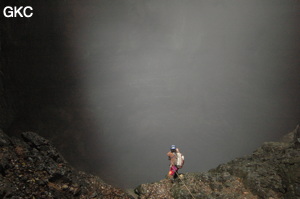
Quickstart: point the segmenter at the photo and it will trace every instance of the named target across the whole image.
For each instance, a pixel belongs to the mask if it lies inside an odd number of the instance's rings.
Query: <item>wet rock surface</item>
[[[164,179],[158,182],[140,185],[135,190],[141,199],[150,198],[183,198],[220,199],[234,198],[247,199],[277,199],[281,198],[292,199],[300,199],[300,149],[299,145],[300,133],[300,129],[298,125],[294,131],[285,136],[282,142],[269,142],[265,143],[250,155],[235,159],[225,164],[221,164],[217,168],[201,173],[190,173],[182,174],[173,183],[166,179]]]
[[[0,198],[58,198],[56,199],[70,198],[133,198],[132,197],[120,189],[114,187],[105,183],[98,177],[73,169],[57,151],[53,145],[47,140],[32,132],[28,132],[22,133],[22,140],[8,137],[4,132],[0,130]]]

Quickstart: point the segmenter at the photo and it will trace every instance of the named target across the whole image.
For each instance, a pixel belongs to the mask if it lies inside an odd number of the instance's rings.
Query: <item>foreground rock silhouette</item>
[[[266,142],[250,155],[240,158],[235,159],[225,164],[221,164],[217,168],[201,173],[191,173],[181,174],[179,178],[173,183],[165,179],[158,182],[147,184],[143,184],[137,187],[135,191],[141,199],[149,198],[158,199],[163,198],[168,199],[175,198],[228,199],[238,198],[239,199],[277,199],[281,198],[292,199],[300,199],[300,129],[298,125],[295,130],[284,137],[282,142]]]
[[[154,183],[144,184],[137,187],[135,191],[139,198],[143,199],[147,198],[164,199],[180,198],[223,199],[227,198],[254,199],[277,199],[281,198],[294,199],[300,198],[300,129],[298,125],[295,130],[284,137],[282,142],[266,142],[250,155],[240,158],[235,159],[225,164],[221,164],[217,168],[201,173],[189,173],[181,174],[179,178],[173,183],[166,179]],[[134,197],[121,190],[105,183],[98,177],[73,169],[56,150],[49,141],[33,132],[26,132],[22,133],[22,139],[10,138],[0,130],[0,198],[95,198],[132,198]]]
[[[22,133],[22,140],[9,137],[0,130],[0,198],[48,198],[62,199],[67,198],[123,198],[125,199],[133,197],[123,191],[107,184],[102,181],[99,177],[90,175],[72,168],[56,150],[49,141],[32,132],[28,132]]]

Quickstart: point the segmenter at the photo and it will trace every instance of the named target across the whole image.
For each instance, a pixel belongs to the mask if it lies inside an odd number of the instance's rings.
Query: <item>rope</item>
[[[184,185],[192,197],[194,199],[195,199],[195,198],[189,189],[181,178],[180,179],[178,172],[177,174],[177,170],[176,173],[178,177]]]

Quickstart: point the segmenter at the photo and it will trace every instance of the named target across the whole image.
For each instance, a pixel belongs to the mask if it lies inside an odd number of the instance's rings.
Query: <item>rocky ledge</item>
[[[31,198],[48,198],[46,199],[54,198],[58,199],[71,198],[120,198],[124,199],[133,197],[119,189],[105,183],[99,178],[76,170],[71,167],[57,151],[49,141],[32,132],[26,132],[22,134],[22,139],[10,138],[0,130],[0,198],[12,198],[16,199]]]
[[[174,182],[164,179],[158,182],[140,185],[134,190],[140,199],[151,198],[156,199],[165,198],[163,199],[182,198],[191,199],[195,198],[208,199],[232,199],[236,198],[245,199],[277,199],[281,198],[292,199],[300,199],[300,129],[298,125],[295,130],[284,137],[282,142],[269,142],[265,143],[250,155],[240,158],[235,159],[225,164],[221,164],[217,168],[201,173],[190,173],[180,174],[179,178]],[[32,132],[28,132],[22,133],[21,139],[11,138],[0,130],[0,198],[88,198],[133,198],[132,196],[121,190],[105,183],[98,177],[73,169],[57,151],[49,141]]]
[[[221,164],[217,168],[201,173],[191,173],[181,174],[177,180],[173,183],[165,179],[158,182],[147,184],[143,184],[137,187],[135,191],[141,199],[149,198],[158,199],[162,198],[166,199],[177,198],[191,199],[195,198],[202,199],[277,199],[281,198],[292,199],[300,199],[300,129],[298,125],[295,130],[284,137],[282,142],[269,142],[265,143],[250,155],[240,158],[235,159],[225,164]]]

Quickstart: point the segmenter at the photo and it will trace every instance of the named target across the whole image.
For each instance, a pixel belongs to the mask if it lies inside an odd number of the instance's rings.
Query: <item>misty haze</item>
[[[69,105],[68,110],[59,113],[74,123],[61,123],[61,129],[52,129],[58,133],[51,140],[64,140],[65,145],[59,149],[73,164],[98,175],[106,182],[124,188],[134,187],[142,183],[153,182],[166,177],[169,167],[166,154],[172,144],[176,145],[185,156],[185,165],[179,172],[197,172],[206,171],[234,158],[249,154],[264,142],[278,140],[298,124],[300,117],[299,41],[300,37],[299,20],[300,1],[263,1],[174,0],[140,1],[136,0],[114,1],[103,0],[99,1],[67,1],[61,4],[57,17],[53,16],[54,24],[59,24],[63,37],[57,40],[65,44],[59,49],[68,56],[68,62],[57,62],[48,67],[62,68],[62,64],[69,65],[68,72],[76,81],[76,86],[69,88],[63,77],[60,86],[70,93],[80,91],[80,95],[75,94],[70,97],[80,100],[79,107]],[[77,155],[69,151],[81,151]],[[71,148],[76,145],[76,149]]]
[[[229,1],[127,1],[120,3],[100,3],[86,8],[78,20],[82,24],[79,32],[74,33],[72,42],[76,43],[76,55],[84,68],[87,103],[94,108],[94,115],[98,122],[98,128],[94,133],[98,134],[99,152],[107,154],[105,163],[100,162],[107,174],[117,174],[118,183],[132,185],[162,179],[167,172],[168,162],[165,154],[171,144],[176,144],[186,156],[186,164],[182,172],[203,171],[236,157],[244,155],[252,151],[264,141],[275,140],[288,131],[288,124],[296,125],[298,118],[292,116],[299,113],[299,107],[294,107],[291,98],[297,87],[292,84],[296,77],[295,70],[299,63],[296,57],[299,47],[296,41],[300,36],[297,28],[293,2],[271,1],[265,2]]]

